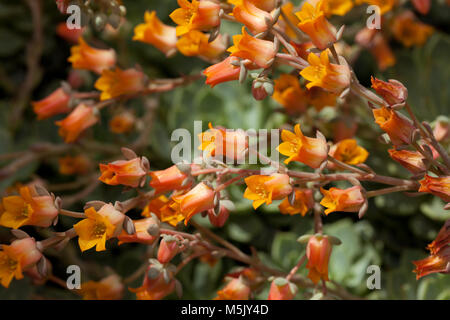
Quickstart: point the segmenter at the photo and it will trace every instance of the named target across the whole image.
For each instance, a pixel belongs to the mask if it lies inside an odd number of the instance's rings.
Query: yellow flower
[[[309,89],[313,87],[320,87],[328,91],[335,93],[339,93],[341,92],[350,85],[350,77],[351,79],[350,71],[347,65],[340,65],[329,63],[328,50],[324,50],[320,55],[320,59],[315,53],[310,53],[308,56],[308,61],[310,65],[301,71],[300,75],[310,82],[305,85]]]
[[[363,204],[364,202],[364,198],[361,192],[361,186],[355,186],[350,188],[345,189],[331,188],[328,190],[321,188],[322,195],[323,193],[325,197],[321,200],[320,204],[327,208],[325,211],[326,216],[327,215],[332,212],[338,211],[351,212],[358,212]]]
[[[101,91],[100,101],[106,100],[114,98],[122,95],[139,93],[140,91],[144,90],[144,74],[140,71],[131,68],[131,69],[122,70],[119,68],[117,66],[115,70],[104,70],[101,76],[95,83],[95,88]]]
[[[189,1],[187,0],[178,0],[178,5],[181,6],[170,14],[170,18],[178,25],[176,28],[176,35],[181,36],[192,30],[207,30],[220,25],[220,20],[219,16],[220,6],[219,4],[211,1],[205,0],[200,1],[196,0]]]
[[[225,43],[220,35],[212,42],[208,42],[209,36],[197,30],[193,30],[188,33],[184,35],[180,38],[176,44],[177,48],[183,55],[188,56],[198,56],[204,59],[209,60],[214,59],[221,55],[226,49]]]
[[[327,16],[336,15],[343,16],[350,11],[353,7],[353,0],[325,0],[323,3],[323,9],[325,12]]]
[[[279,209],[282,214],[287,214],[291,215],[300,214],[304,217],[308,211],[308,210],[312,209],[314,205],[314,201],[312,191],[309,189],[301,189],[295,188],[295,199],[293,204],[290,203],[288,198],[285,198],[281,204],[279,205]]]
[[[324,0],[320,0],[314,6],[307,2],[304,3],[300,11],[295,14],[301,22],[297,26],[310,37],[313,43],[318,49],[322,50],[326,48],[331,44],[336,43],[336,28],[327,20],[325,16],[325,12],[323,8],[324,4]]]
[[[274,81],[274,90],[273,99],[279,103],[285,108],[287,112],[292,113],[300,113],[305,111],[307,106],[306,92],[302,89],[300,85],[299,80],[296,76],[288,74],[282,74],[279,78]]]
[[[365,162],[369,154],[366,149],[362,147],[357,145],[357,141],[353,139],[345,139],[340,141],[336,144],[331,147],[329,154],[334,158],[344,163],[351,165],[355,165],[360,164]]]
[[[97,212],[92,206],[84,211],[87,218],[74,225],[74,229],[79,237],[78,241],[81,251],[85,251],[95,246],[97,251],[101,251],[106,250],[105,244],[108,239],[112,238],[116,230],[116,226],[122,223],[124,219],[124,214],[118,211],[110,204],[106,204]]]
[[[283,163],[288,164],[292,161],[299,161],[313,168],[318,168],[324,160],[325,161],[328,155],[328,149],[326,141],[323,136],[319,136],[316,138],[305,137],[301,131],[300,125],[298,123],[294,128],[295,134],[287,130],[283,130],[281,137],[283,141],[277,148],[280,153],[289,157]]]
[[[83,297],[83,300],[117,300],[121,299],[124,287],[121,280],[119,276],[115,275],[111,275],[97,282],[95,281],[89,281],[81,285],[81,289],[77,290],[77,293]]]
[[[253,206],[255,210],[264,203],[271,204],[273,200],[279,200],[289,195],[292,191],[292,187],[289,182],[289,176],[285,174],[273,174],[269,176],[261,175],[254,175],[246,178],[245,181],[247,188],[244,193],[244,198],[251,200],[253,200]]]
[[[79,41],[79,45],[71,47],[71,55],[67,60],[72,63],[72,67],[75,69],[85,69],[93,71],[99,74],[104,70],[109,68],[115,65],[116,61],[116,55],[113,49],[106,50],[98,49],[91,47],[80,36]]]
[[[392,9],[396,4],[397,0],[355,0],[355,4],[359,5],[365,3],[369,5],[375,5],[379,7],[380,9],[380,14],[382,15],[392,10]]]
[[[144,17],[145,23],[137,25],[134,30],[133,40],[151,44],[161,51],[167,55],[169,55],[175,51],[177,39],[175,27],[168,26],[162,23],[158,18],[155,11],[146,12]]]

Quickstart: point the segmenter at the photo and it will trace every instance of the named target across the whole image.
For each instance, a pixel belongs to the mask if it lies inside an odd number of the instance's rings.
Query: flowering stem
[[[77,218],[78,218],[82,219],[86,217],[84,213],[83,212],[79,212],[71,211],[63,209],[60,209],[59,214],[66,216]]]
[[[396,186],[382,189],[373,191],[370,191],[366,192],[366,197],[369,198],[381,195],[392,193],[396,192],[407,191],[411,189],[411,187],[406,185],[401,185],[403,186]]]
[[[302,256],[298,262],[291,270],[287,276],[286,279],[288,281],[290,281],[292,278],[297,272],[300,267],[304,262],[306,259],[306,254]]]

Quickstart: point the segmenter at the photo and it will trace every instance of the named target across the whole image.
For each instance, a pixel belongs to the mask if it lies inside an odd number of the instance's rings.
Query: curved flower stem
[[[369,198],[381,195],[397,192],[406,191],[410,190],[410,186],[404,185],[402,186],[396,186],[388,188],[380,189],[381,190],[370,191],[366,192],[366,197]]]
[[[307,257],[305,253],[300,259],[297,264],[293,267],[289,273],[286,278],[286,280],[290,281],[292,278],[297,272],[306,259]]]
[[[63,209],[60,209],[59,214],[66,216],[77,218],[84,219],[82,218],[86,218],[85,214],[83,212],[79,212],[71,211]]]

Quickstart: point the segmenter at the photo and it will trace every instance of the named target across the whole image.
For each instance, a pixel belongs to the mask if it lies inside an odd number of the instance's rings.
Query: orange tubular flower
[[[79,39],[83,32],[83,28],[81,28],[69,29],[66,22],[62,22],[57,25],[56,30],[57,35],[59,36],[68,42],[74,44],[78,43],[78,39]]]
[[[22,272],[34,266],[43,256],[41,252],[36,247],[36,243],[34,238],[25,238],[23,239],[15,240],[9,245],[2,244],[0,254],[0,282],[3,287],[7,288],[14,277],[18,280],[23,278]]]
[[[189,189],[193,182],[189,181],[185,181],[189,176],[185,173],[181,172],[176,165],[174,165],[164,170],[154,171],[149,173],[150,177],[151,177],[150,186],[155,189],[155,193],[163,193],[168,191],[177,190]]]
[[[296,294],[297,294],[298,290],[297,286],[283,278],[278,277],[272,281],[268,297],[268,300],[292,300]]]
[[[42,227],[49,227],[58,215],[58,210],[54,203],[54,198],[49,194],[39,193],[34,186],[26,186],[20,188],[20,196],[9,196],[2,199],[3,212],[0,212],[0,225],[11,228],[17,229],[25,225],[32,225]]]
[[[114,116],[109,123],[109,127],[112,133],[121,134],[130,132],[133,128],[136,120],[134,115],[132,113],[128,112],[124,112]]]
[[[427,246],[427,248],[431,253],[432,254],[436,254],[447,247],[450,243],[450,220],[447,220],[443,227],[442,227],[434,241]]]
[[[299,79],[295,76],[288,74],[282,74],[279,78],[274,81],[274,88],[273,99],[279,103],[285,108],[288,113],[300,113],[305,111],[307,107],[307,93],[300,86]]]
[[[406,47],[417,46],[423,46],[426,42],[429,37],[433,34],[434,28],[417,20],[412,11],[406,11],[396,17],[392,26],[392,30],[394,37]]]
[[[450,176],[438,177],[439,178],[432,177],[428,175],[425,175],[424,179],[420,181],[420,185],[419,192],[427,192],[439,197],[446,202],[450,202]]]
[[[256,7],[262,10],[269,12],[276,8],[277,1],[275,0],[250,0]],[[244,0],[228,0],[227,2],[235,6],[239,6],[242,5],[243,1]]]
[[[117,67],[114,71],[110,70],[104,70],[101,76],[95,83],[95,88],[101,91],[100,101],[111,99],[123,95],[131,94],[135,94],[145,89],[144,82],[144,75],[142,72],[132,68],[130,69],[122,70]]]
[[[181,6],[170,14],[170,18],[178,25],[176,28],[176,35],[181,36],[192,30],[208,30],[220,25],[220,20],[219,16],[220,8],[220,4],[211,1],[205,0],[200,1],[194,0],[191,3],[187,0],[178,0],[178,5]]]
[[[98,282],[93,281],[89,281],[85,283],[81,284],[81,289],[77,290],[77,293],[83,297],[83,300],[118,300],[122,299],[124,287],[121,280],[119,276],[114,274],[103,279]]]
[[[283,11],[284,16],[282,15],[280,16],[276,25],[283,29],[288,37],[292,38],[296,38],[297,34],[296,34],[295,30],[292,29],[290,25],[294,26],[298,26],[299,21],[297,17],[293,12],[294,8],[294,6],[291,2],[287,2],[281,7],[282,13]],[[285,15],[290,23],[289,25],[289,23],[285,21],[284,17]]]
[[[423,161],[425,158],[419,152],[415,151],[401,150],[389,149],[388,151],[391,158],[399,163],[408,170],[414,174],[424,173],[427,169]]]
[[[72,63],[72,67],[75,69],[85,69],[90,70],[96,73],[101,74],[103,70],[107,69],[114,66],[116,62],[116,55],[113,49],[106,50],[96,49],[89,46],[80,36],[79,41],[79,45],[71,47],[71,55],[67,60]]]
[[[313,168],[317,168],[327,159],[328,153],[328,147],[325,138],[321,135],[317,135],[317,138],[312,138],[304,136],[302,132],[299,124],[296,124],[294,128],[295,134],[287,130],[283,130],[281,136],[283,142],[276,149],[282,154],[289,157],[283,163],[288,164],[292,161],[299,161]]]
[[[352,0],[325,0],[322,7],[327,17],[334,15],[344,16],[346,14],[352,9],[354,5]],[[317,2],[317,0],[314,1]]]
[[[328,274],[328,267],[329,261],[332,251],[332,246],[327,236],[315,235],[310,238],[307,245],[306,252],[307,257],[308,261],[306,266],[309,270],[308,277],[313,283],[317,284],[321,280],[325,281],[329,281]]]
[[[64,119],[60,121],[55,122],[56,125],[60,126],[58,133],[63,137],[66,143],[70,143],[76,141],[80,134],[88,128],[94,125],[98,120],[95,110],[93,107],[86,106],[85,104],[80,104]]]
[[[89,159],[82,155],[81,155],[73,157],[69,156],[63,157],[58,159],[59,165],[59,173],[63,175],[67,175],[84,174],[88,172],[91,165]]]
[[[154,265],[150,265],[147,270],[143,283],[141,287],[135,289],[129,288],[130,291],[136,293],[137,300],[160,300],[162,299],[174,291],[175,287],[175,279],[173,279],[173,273],[169,270],[166,269],[169,275],[170,281],[168,282],[165,281],[164,272],[158,272],[160,273],[155,272],[155,275],[150,274],[155,277],[150,278],[148,271],[151,269],[156,271],[157,270]]]
[[[378,94],[382,96],[385,101],[390,105],[403,104],[406,100],[408,95],[408,91],[404,85],[400,82],[396,80],[391,79],[386,82],[373,77],[371,77],[372,87]]]
[[[55,91],[45,98],[39,101],[32,102],[33,110],[37,115],[39,120],[45,119],[61,113],[66,113],[70,111],[70,109],[68,106],[70,97],[61,87]]]
[[[440,119],[438,118],[436,122],[435,126],[433,130],[433,134],[438,142],[445,141],[449,139],[450,139],[450,122],[446,119]]]
[[[161,22],[156,15],[156,11],[152,11],[150,12],[146,11],[144,17],[145,23],[137,25],[134,30],[134,35],[132,40],[138,41],[150,44],[154,46],[168,56],[176,50],[176,45],[177,39],[176,32],[176,28],[171,26],[166,25]]]
[[[153,199],[146,205],[141,214],[144,217],[151,217],[152,213],[156,215],[160,220],[161,218],[161,210],[165,205],[169,203],[169,199],[164,195],[160,195],[159,197]]]
[[[350,188],[344,189],[339,189],[333,187],[328,190],[321,188],[321,191],[324,196],[320,203],[322,205],[327,208],[325,211],[326,216],[327,215],[332,212],[340,211],[347,212],[358,212],[363,204],[364,202],[364,197],[362,194],[360,186],[355,186]]]
[[[188,222],[195,214],[214,208],[214,203],[215,191],[211,188],[202,182],[197,184],[194,188],[185,194],[171,197],[179,206],[179,211],[185,218],[185,226]]]
[[[136,232],[135,234],[129,234],[123,230],[121,234],[117,237],[119,241],[118,244],[120,245],[124,243],[141,243],[149,245],[153,244],[157,237],[152,236],[148,232],[149,227],[158,223],[154,217],[150,217],[143,219],[137,220],[133,220],[133,222]]]
[[[242,35],[233,35],[233,41],[234,45],[227,50],[233,56],[241,58],[250,60],[254,63],[261,68],[266,68],[270,66],[274,59],[276,54],[273,42],[265,40],[255,38],[251,36],[246,32],[245,27],[242,27]]]
[[[229,159],[239,160],[243,158],[248,147],[248,138],[245,132],[241,129],[235,130],[230,130],[220,127],[215,129],[210,122],[209,125],[209,130],[198,135],[201,145],[197,148],[204,151],[204,156],[210,156],[217,157],[224,156]]]
[[[121,160],[115,161],[106,165],[102,164],[99,165],[101,173],[99,180],[106,184],[111,185],[123,185],[135,188],[139,186],[144,178],[147,174],[147,170],[142,163],[142,158],[136,158],[131,160]]]
[[[375,5],[379,7],[380,9],[380,14],[382,15],[392,10],[393,8],[396,4],[397,0],[355,0],[355,4],[358,5],[365,3],[369,5]]]
[[[392,66],[394,66],[396,62],[396,58],[384,36],[380,33],[377,33],[374,37],[371,45],[369,49],[370,51],[377,61],[378,66],[381,71],[383,71]]]
[[[346,65],[340,65],[329,63],[328,50],[324,50],[320,55],[320,59],[315,53],[310,53],[308,56],[308,61],[310,65],[301,71],[300,75],[310,82],[305,85],[309,89],[313,87],[320,87],[328,91],[338,94],[348,87],[350,84],[350,68]]]
[[[244,198],[251,200],[253,200],[253,207],[255,210],[264,203],[271,204],[273,200],[279,200],[284,198],[289,195],[292,191],[292,187],[290,184],[290,177],[286,174],[282,174],[276,173],[269,176],[261,175],[255,175],[245,178],[245,182],[247,187],[244,193]]]
[[[301,11],[297,12],[296,15],[300,21],[298,27],[310,37],[313,43],[318,49],[323,50],[327,48],[331,44],[336,43],[336,28],[327,20],[325,16],[324,5],[324,0],[320,0],[313,7],[310,3],[306,2],[302,5]]]
[[[329,155],[334,158],[342,162],[347,164],[354,165],[360,164],[365,162],[369,154],[366,149],[362,147],[357,145],[357,141],[353,139],[344,139],[333,145],[330,149]],[[332,163],[328,163],[330,168],[334,168],[337,166]]]
[[[311,87],[306,93],[308,102],[318,111],[319,111],[328,106],[333,107],[336,105],[336,101],[338,96],[335,94],[327,91],[319,87]]]
[[[414,127],[410,120],[405,117],[394,110],[390,108],[382,107],[383,108],[373,109],[372,111],[375,118],[375,122],[380,126],[380,128],[388,134],[390,138],[392,143],[396,146],[407,144],[411,144],[411,135],[414,130]]]
[[[238,277],[240,278],[235,278],[230,281],[223,289],[218,291],[217,294],[218,296],[213,300],[248,300],[250,295],[251,291],[249,286],[243,278],[244,277]]]
[[[433,254],[426,258],[422,260],[417,261],[413,261],[413,264],[417,267],[414,271],[416,274],[416,278],[417,280],[426,275],[434,273],[450,273],[450,246],[446,246],[446,247],[436,254]]]
[[[273,19],[271,15],[267,12],[257,7],[253,0],[243,0],[233,8],[233,15],[236,19],[238,21],[242,23],[254,34],[260,33],[266,31],[268,28],[267,22],[272,23]]]
[[[83,252],[95,246],[97,251],[102,251],[106,250],[105,244],[107,240],[113,237],[118,227],[122,225],[125,215],[119,211],[115,209],[113,205],[109,204],[105,204],[98,212],[92,207],[85,210],[86,219],[84,219],[73,226],[76,232],[79,237],[78,241],[81,251]]]
[[[218,57],[225,52],[226,48],[225,43],[222,36],[220,34],[213,42],[208,42],[209,37],[208,35],[196,30],[193,30],[186,34],[181,37],[176,44],[177,48],[183,55],[188,56],[198,56],[206,60],[210,60],[214,59]]]
[[[180,209],[180,203],[176,202],[173,198],[168,201],[168,203],[161,208],[161,222],[165,222],[173,226],[177,226],[179,222],[183,221],[185,219],[185,215],[183,213]]]
[[[281,204],[279,205],[279,209],[282,214],[287,214],[291,215],[300,214],[304,217],[308,211],[313,208],[314,204],[313,194],[310,189],[295,189],[295,199],[293,204],[290,203],[288,198],[285,198]]]
[[[232,62],[239,64],[240,59],[236,57],[229,57],[221,62],[213,65],[204,70],[203,74],[207,77],[206,84],[211,86],[212,88],[218,84],[225,82],[237,80],[239,79],[240,67],[234,65]]]
[[[425,15],[429,12],[431,5],[431,0],[412,0],[412,3],[415,9],[423,15]]]

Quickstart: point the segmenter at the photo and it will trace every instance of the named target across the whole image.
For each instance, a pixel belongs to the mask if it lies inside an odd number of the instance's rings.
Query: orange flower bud
[[[114,274],[102,279],[98,282],[94,281],[89,281],[85,283],[81,284],[81,289],[77,290],[77,293],[83,297],[83,300],[120,300],[123,295],[123,291],[124,287],[121,280],[119,276]]]
[[[100,101],[111,99],[123,95],[129,95],[138,93],[145,89],[144,82],[144,75],[142,72],[132,68],[130,69],[122,70],[119,68],[117,66],[115,70],[103,70],[101,77],[96,80],[95,84],[95,88],[101,91]]]
[[[427,169],[423,161],[424,157],[420,153],[416,151],[401,150],[389,149],[388,151],[391,158],[399,163],[408,170],[415,174],[421,173],[426,171]]]
[[[310,53],[308,56],[308,61],[310,65],[301,71],[300,75],[310,82],[305,85],[309,89],[313,87],[320,87],[328,91],[338,94],[348,87],[350,84],[350,70],[348,66],[342,64],[340,65],[329,63],[328,50],[324,50],[320,55],[320,59],[315,53]]]
[[[186,173],[181,172],[176,165],[174,165],[164,170],[154,171],[149,173],[150,177],[151,177],[150,186],[155,189],[155,193],[161,193],[174,190],[180,190],[190,188],[193,182],[185,180],[189,177]],[[186,183],[183,185],[184,181]]]
[[[179,210],[185,218],[185,226],[188,222],[195,214],[214,208],[214,200],[215,194],[214,190],[203,182],[197,184],[194,188],[185,194],[171,197],[179,206]]]
[[[209,130],[198,135],[201,145],[197,148],[204,151],[204,155],[208,157],[211,156],[215,157],[224,156],[228,159],[239,160],[245,158],[245,152],[248,147],[248,138],[245,132],[241,129],[235,130],[230,130],[222,128],[214,128],[210,122],[209,124]]]
[[[242,23],[254,34],[260,33],[265,31],[269,28],[267,22],[272,23],[273,19],[271,15],[266,11],[259,8],[255,5],[254,1],[250,0],[243,0],[233,8],[233,15],[236,19],[238,21]]]
[[[307,93],[302,89],[300,85],[299,80],[296,76],[288,74],[282,74],[279,78],[274,81],[274,90],[273,99],[282,105],[286,110],[289,114],[296,113],[301,113],[305,111],[307,107],[307,101],[306,97]]]
[[[386,82],[373,77],[371,77],[372,87],[378,94],[382,96],[385,101],[390,105],[403,104],[406,100],[408,95],[408,91],[404,85],[400,82],[396,80],[391,79]]]
[[[45,98],[39,101],[32,102],[33,110],[37,115],[39,120],[45,119],[61,113],[66,113],[70,111],[70,109],[68,106],[70,97],[61,87],[55,91]]]
[[[10,196],[2,198],[2,203],[3,211],[0,217],[0,225],[11,228],[17,229],[25,225],[32,225],[42,227],[49,227],[58,215],[58,210],[55,205],[53,196],[47,193],[45,194],[40,194],[32,184],[31,186],[20,187],[20,196]]]
[[[232,64],[232,62],[239,63],[239,58],[235,57],[229,57],[222,61],[213,65],[204,70],[203,74],[207,77],[206,84],[212,87],[223,82],[238,80],[240,72],[240,68]]]
[[[171,261],[173,257],[174,257],[178,254],[180,250],[180,246],[178,240],[172,236],[166,236],[162,238],[160,242],[158,251],[157,258],[160,263],[165,264]]]
[[[256,209],[264,203],[271,204],[273,200],[279,200],[284,198],[292,192],[292,187],[290,184],[290,177],[286,174],[282,174],[276,173],[269,176],[261,175],[255,175],[245,178],[245,182],[247,187],[244,193],[244,198],[251,200],[253,200],[253,208]]]
[[[18,280],[23,278],[22,272],[34,266],[43,256],[41,252],[36,247],[36,243],[34,238],[26,238],[15,240],[9,245],[2,244],[0,254],[0,282],[3,287],[7,288],[14,277]]]
[[[110,130],[114,133],[119,134],[127,133],[131,131],[133,129],[136,120],[133,114],[129,112],[124,112],[114,116],[109,123]]]
[[[254,63],[261,68],[266,68],[270,66],[274,59],[276,54],[273,42],[252,37],[246,31],[243,26],[241,35],[233,35],[233,41],[234,45],[227,50],[233,56],[241,58],[250,60]]]
[[[147,174],[146,170],[143,165],[141,158],[137,158],[130,160],[121,160],[115,161],[106,165],[104,164],[100,164],[101,175],[98,179],[108,185],[123,185],[135,188],[141,184],[142,180]]]
[[[431,5],[431,0],[412,0],[412,3],[415,9],[423,15],[425,15],[429,12]]]
[[[83,28],[79,28],[69,29],[66,22],[62,22],[57,25],[56,30],[56,34],[68,42],[74,44],[78,43],[78,40],[81,36],[83,32]]]
[[[288,198],[285,198],[281,204],[279,205],[279,209],[282,214],[290,214],[288,215],[300,214],[304,217],[308,211],[313,208],[314,204],[313,194],[310,189],[301,189],[295,188],[295,197],[294,202],[295,203],[291,204]]]
[[[417,280],[426,275],[434,273],[450,273],[450,246],[447,246],[435,255],[433,254],[426,258],[418,261],[413,261],[413,264],[417,267],[414,271],[416,274],[416,278]]]
[[[342,140],[335,144],[330,148],[329,155],[334,158],[342,162],[347,164],[354,165],[360,164],[365,162],[369,154],[366,149],[358,145],[356,140],[352,139],[346,139]],[[336,165],[333,163],[329,163],[328,166],[331,169],[335,169]]]
[[[80,134],[88,128],[92,126],[97,123],[98,119],[95,113],[95,109],[84,104],[79,104],[67,117],[60,121],[56,121],[55,124],[60,126],[58,134],[63,137],[66,143],[70,143],[76,141]]]
[[[158,223],[155,218],[151,217],[146,218],[138,220],[133,220],[133,222],[136,232],[135,234],[129,234],[124,230],[122,230],[121,234],[117,237],[119,241],[118,244],[120,245],[124,243],[141,243],[150,245],[153,244],[157,237],[150,235],[148,232],[149,227]]]
[[[219,228],[224,226],[229,217],[229,210],[225,207],[220,205],[220,209],[218,214],[216,215],[212,209],[208,210],[208,216],[210,223],[214,226]]]
[[[321,280],[325,281],[329,281],[328,274],[328,267],[329,261],[332,251],[332,246],[327,236],[315,235],[310,238],[308,242],[306,250],[306,254],[308,261],[306,267],[309,269],[308,278],[316,284]]]
[[[419,192],[427,192],[439,197],[446,202],[450,202],[450,176],[438,177],[439,178],[428,176],[430,175],[425,175],[424,179],[420,181],[420,185]]]
[[[411,121],[405,117],[394,110],[389,108],[383,107],[382,108],[374,109],[372,111],[375,118],[375,122],[380,126],[380,128],[388,134],[390,138],[392,143],[397,146],[411,143],[411,137],[414,127]]]
[[[310,37],[313,43],[318,49],[322,50],[327,48],[331,44],[336,43],[336,28],[327,20],[325,16],[324,5],[325,0],[320,0],[313,7],[310,3],[306,2],[302,5],[301,11],[297,12],[296,15],[300,21],[298,27]]]
[[[220,12],[220,4],[211,1],[205,0],[202,1],[194,0],[191,3],[187,0],[178,0],[178,5],[181,6],[170,14],[170,18],[178,25],[176,28],[176,35],[181,36],[192,30],[206,30],[211,29],[220,25],[219,10]]]
[[[177,38],[176,33],[176,28],[164,24],[160,21],[156,15],[156,11],[152,11],[150,12],[146,11],[144,16],[145,22],[136,26],[134,29],[134,35],[132,40],[138,41],[150,44],[154,46],[165,54],[168,55],[175,51],[176,47]]]
[[[276,149],[282,154],[289,157],[283,163],[288,164],[292,161],[299,161],[313,168],[317,168],[328,158],[328,147],[325,138],[321,135],[319,135],[315,138],[305,137],[301,131],[300,125],[296,124],[294,128],[295,134],[287,130],[283,130],[281,136],[283,142]]]
[[[113,237],[116,231],[117,227],[121,226],[125,217],[124,214],[114,208],[113,204],[104,204],[98,212],[92,207],[87,208],[85,211],[86,219],[84,219],[73,226],[76,232],[79,237],[78,241],[81,251],[83,252],[95,246],[97,251],[102,251],[106,250],[105,244],[107,240]]]
[[[85,69],[90,70],[96,73],[101,74],[103,70],[107,69],[115,65],[116,61],[116,55],[113,49],[106,50],[96,49],[90,46],[84,41],[82,37],[79,37],[79,45],[71,47],[71,55],[67,60],[72,63],[72,67],[75,69]]]
[[[433,134],[437,141],[445,141],[449,139],[450,137],[450,123],[447,119],[445,120],[437,120],[437,121],[433,130]]]
[[[418,46],[423,46],[426,42],[429,37],[434,33],[434,28],[417,20],[412,11],[406,11],[396,16],[395,16],[393,25],[392,26],[392,32],[395,38],[402,43],[405,47]]]
[[[63,157],[58,159],[59,165],[59,173],[63,175],[74,175],[79,174],[81,175],[86,173],[89,171],[91,164],[89,159],[82,155],[79,155],[74,157],[70,156]]]
[[[148,268],[143,283],[141,287],[135,289],[129,288],[130,291],[136,293],[137,300],[160,300],[162,299],[174,291],[175,287],[175,279],[173,279],[173,273],[169,270],[165,270],[169,276],[169,282],[166,282],[163,271],[156,266],[151,264]],[[151,268],[155,272],[151,272],[152,278],[150,278],[149,272]],[[160,271],[159,273],[156,271]]]
[[[284,278],[282,278],[278,277],[272,281],[268,297],[268,300],[292,300],[297,293],[298,291],[298,287]]]
[[[340,211],[349,212],[358,212],[365,201],[361,191],[361,186],[355,186],[350,188],[344,189],[340,189],[332,187],[328,191],[322,188],[320,189],[324,197],[321,201],[320,204],[327,208],[324,213],[327,215],[332,212]]]
[[[224,40],[222,36],[218,35],[215,41],[209,42],[209,37],[208,35],[196,30],[193,30],[188,33],[184,35],[180,38],[176,44],[177,48],[183,55],[188,56],[198,56],[203,59],[208,60],[214,59],[218,57],[225,52],[226,48]]]
[[[217,294],[218,296],[213,300],[248,300],[251,292],[250,288],[242,276],[238,278],[233,278],[223,289],[218,291]]]

